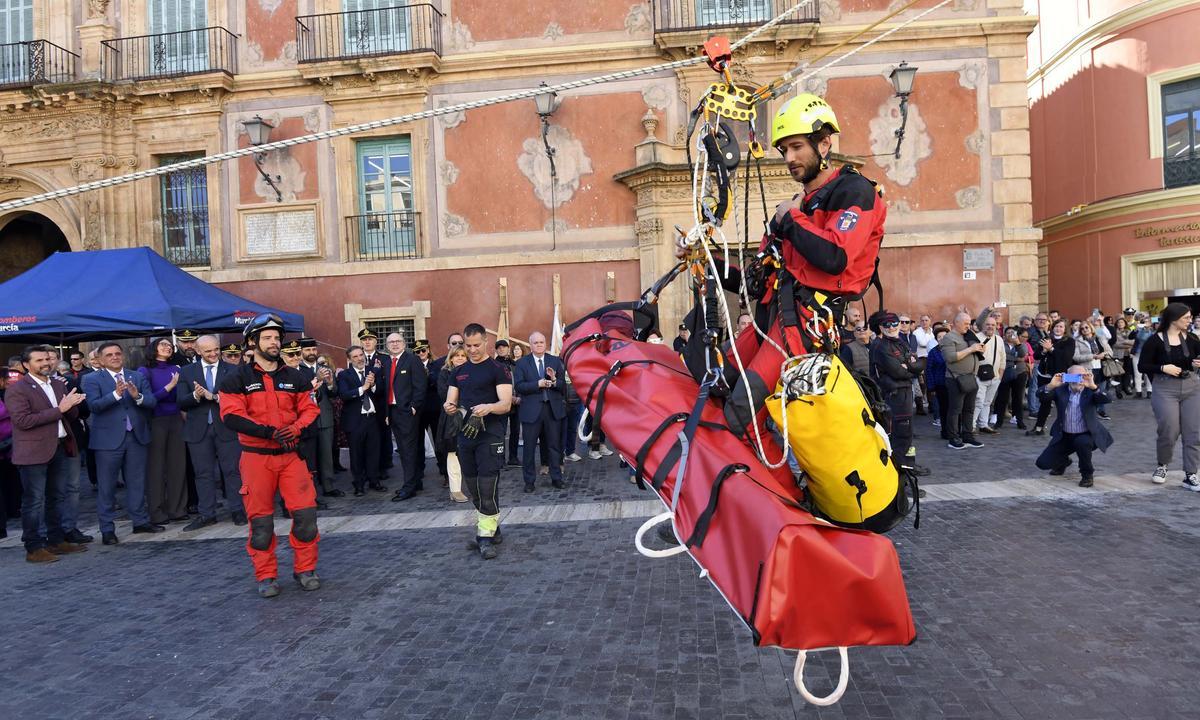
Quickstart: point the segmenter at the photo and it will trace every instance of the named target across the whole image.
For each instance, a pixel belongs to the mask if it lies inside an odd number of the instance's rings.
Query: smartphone
[[[1076,373],[1064,373],[1062,376],[1062,381],[1065,383],[1079,383],[1083,382],[1083,375]]]
[[[1007,301],[996,301],[993,305],[993,309],[1007,308]]]

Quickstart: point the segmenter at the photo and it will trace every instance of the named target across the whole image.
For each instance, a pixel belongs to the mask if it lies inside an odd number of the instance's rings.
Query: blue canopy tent
[[[168,334],[174,329],[188,328],[206,332],[240,332],[255,315],[270,312],[280,316],[288,332],[301,332],[304,324],[303,316],[266,307],[203,282],[168,261],[149,248],[137,248],[55,253],[35,267],[0,285],[0,342],[14,340],[31,341],[38,340],[71,342]]]

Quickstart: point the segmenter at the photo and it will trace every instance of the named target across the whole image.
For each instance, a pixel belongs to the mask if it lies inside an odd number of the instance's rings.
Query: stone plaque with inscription
[[[316,214],[314,207],[299,209],[243,213],[242,218],[245,241],[246,255],[252,257],[266,257],[280,255],[310,254],[318,252],[317,241]]]
[[[992,270],[994,267],[994,248],[968,248],[963,250],[963,270]]]

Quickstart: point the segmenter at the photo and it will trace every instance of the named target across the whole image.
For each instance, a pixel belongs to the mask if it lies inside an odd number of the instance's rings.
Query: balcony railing
[[[440,56],[442,51],[441,28],[443,14],[431,4],[413,4],[379,9],[341,12],[296,17],[298,61],[302,63],[425,52],[432,52]]]
[[[200,29],[124,38],[102,41],[104,74],[109,81],[138,80],[178,77],[205,73],[222,72],[231,76],[237,73],[237,36],[223,27],[209,27]]]
[[[360,261],[396,259],[412,259],[421,257],[420,248],[420,212],[400,212],[357,215],[346,217],[346,232],[352,259]]]
[[[1164,160],[1164,187],[1168,189],[1200,184],[1200,157],[1193,158],[1173,159]]]
[[[655,33],[692,31],[704,29],[759,25],[771,19],[795,4],[795,0],[652,0]],[[785,19],[781,24],[819,23],[818,2],[815,1]]]
[[[165,247],[164,257],[172,263],[180,267],[205,267],[210,265],[210,248],[206,245],[189,247]]]
[[[76,65],[77,55],[51,42],[44,40],[33,40],[0,45],[0,88],[25,87],[42,84],[53,84],[71,82],[76,79]]]

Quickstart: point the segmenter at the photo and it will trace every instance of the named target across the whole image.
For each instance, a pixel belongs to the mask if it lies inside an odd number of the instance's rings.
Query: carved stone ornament
[[[657,218],[638,220],[635,226],[635,232],[639,245],[645,246],[658,244],[662,233],[663,227],[662,221]]]
[[[83,246],[85,250],[98,250],[101,246],[102,220],[99,200],[90,197],[85,203],[85,214]]]
[[[649,3],[639,3],[632,5],[624,20],[624,27],[626,32],[631,36],[650,32],[652,26]]]
[[[110,0],[88,0],[87,12],[90,19],[102,19],[106,17]]]
[[[670,94],[667,88],[660,84],[652,84],[643,89],[642,94],[643,99],[648,107],[659,110],[663,110],[667,108],[671,100]]]
[[[453,162],[446,160],[438,164],[438,174],[441,184],[445,187],[453,186],[459,176],[459,170]]]
[[[445,213],[443,216],[443,225],[446,237],[460,237],[469,234],[469,224],[466,219],[458,215],[451,213]]]
[[[456,19],[451,23],[449,42],[449,47],[451,50],[466,51],[474,48],[475,43],[470,30],[461,20]]]
[[[977,130],[965,138],[965,146],[967,150],[973,154],[980,155],[984,150],[986,143],[986,138],[985,133],[981,130]]]
[[[982,193],[979,186],[970,186],[958,190],[955,194],[956,201],[959,207],[965,209],[978,207],[982,199]]]
[[[565,36],[565,30],[558,22],[552,21],[548,23],[542,36],[543,39],[553,42],[558,40]]]
[[[565,128],[558,125],[551,125],[547,135],[550,146],[554,148],[557,179],[553,184],[553,193],[549,159],[541,137],[527,138],[523,144],[523,151],[517,160],[518,167],[533,187],[535,194],[547,209],[553,206],[560,207],[571,199],[580,186],[580,178],[593,172],[591,160],[586,153],[582,143]]]
[[[72,159],[70,166],[72,176],[78,181],[87,181],[95,179],[102,175],[101,169],[114,168],[135,169],[139,163],[137,156],[98,155]]]
[[[646,114],[642,117],[641,122],[647,134],[645,140],[650,141],[657,141],[656,133],[659,123],[659,121],[653,110],[647,109]]]
[[[458,111],[456,112],[438,116],[438,120],[444,129],[452,129],[463,123],[466,119],[466,115],[464,111]],[[444,107],[458,103],[451,101],[440,101],[438,107]]]
[[[973,62],[968,62],[958,69],[958,77],[960,86],[969,89],[977,89],[981,81],[986,81],[985,69],[981,63]]]

